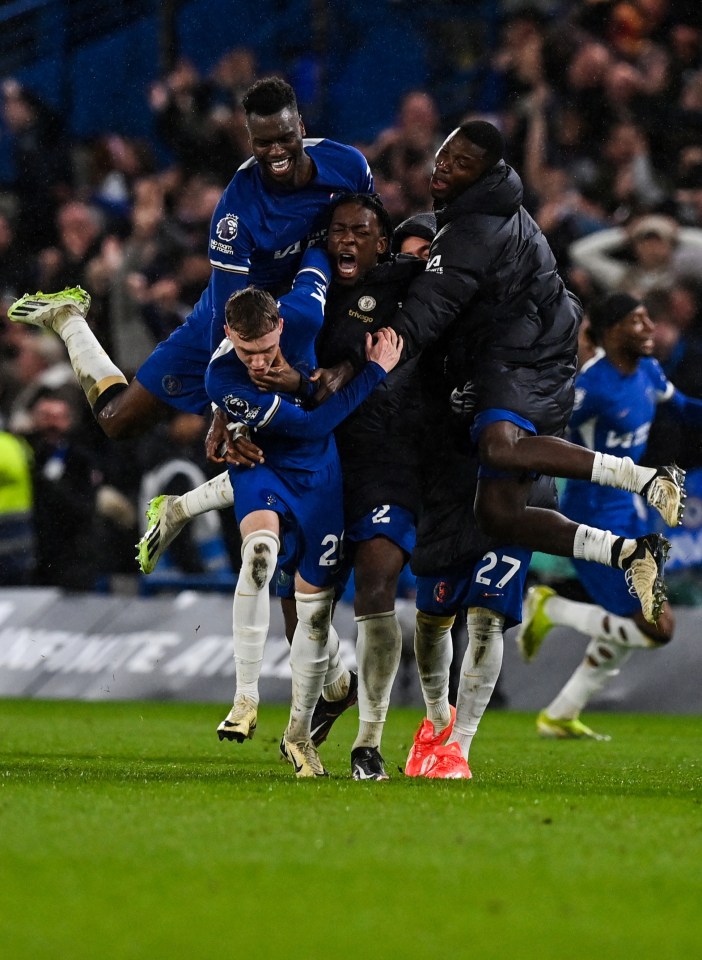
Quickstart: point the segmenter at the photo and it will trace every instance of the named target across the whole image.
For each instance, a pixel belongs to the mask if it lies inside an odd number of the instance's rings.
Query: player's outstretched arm
[[[317,386],[312,399],[315,404],[320,404],[326,401],[334,394],[338,392],[353,378],[357,371],[351,362],[345,360],[332,367],[316,369],[310,377],[310,383]]]

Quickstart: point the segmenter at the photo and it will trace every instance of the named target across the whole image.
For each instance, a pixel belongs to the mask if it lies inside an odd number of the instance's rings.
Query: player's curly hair
[[[386,237],[388,241],[388,252],[393,232],[393,227],[391,219],[378,194],[348,193],[343,193],[334,197],[328,209],[328,216],[327,227],[331,222],[334,212],[339,206],[351,203],[367,208],[375,213],[380,229],[381,235]],[[388,254],[380,255],[380,260],[387,258]]]
[[[288,107],[298,113],[298,108],[295,90],[282,78],[273,76],[256,81],[246,92],[242,98],[242,102],[246,115],[255,114],[262,116],[270,116]]]
[[[249,341],[256,340],[268,334],[278,326],[280,317],[276,301],[267,291],[249,285],[243,290],[237,291],[230,296],[225,305],[225,317],[228,327],[239,335],[240,339]]]

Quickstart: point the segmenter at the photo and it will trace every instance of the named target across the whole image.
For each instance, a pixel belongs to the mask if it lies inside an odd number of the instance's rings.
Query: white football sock
[[[285,737],[295,742],[310,739],[312,717],[315,705],[321,694],[328,663],[328,641],[334,590],[330,589],[314,594],[295,593],[298,621],[291,644],[290,661],[292,677],[292,692],[290,717]]]
[[[653,639],[641,631],[633,619],[619,616],[608,611],[599,605],[573,601],[557,596],[552,596],[547,599],[544,605],[544,613],[555,625],[568,626],[590,637],[598,637],[631,648],[649,648],[658,646]]]
[[[612,455],[596,452],[592,469],[591,481],[600,485],[608,486],[636,493],[640,493],[645,485],[655,476],[657,467],[642,467],[638,465],[629,457],[620,458]]]
[[[504,616],[483,608],[469,608],[467,617],[468,645],[463,659],[457,696],[456,715],[453,731],[448,742],[458,742],[464,759],[468,760],[471,743],[496,685],[501,670],[504,643],[503,638]]]
[[[446,728],[450,722],[451,716],[448,697],[450,668],[453,656],[453,644],[451,632],[455,617],[451,616],[440,617],[417,611],[415,627],[414,645],[419,677],[428,718],[433,723],[436,734]]]
[[[610,679],[617,675],[621,666],[631,656],[632,650],[610,640],[600,637],[589,640],[584,659],[554,699],[546,708],[546,714],[553,719],[576,719],[592,697],[603,689]]]
[[[358,679],[359,731],[351,749],[361,746],[379,748],[389,704],[392,687],[400,662],[402,646],[402,634],[395,610],[356,618],[358,633],[356,644],[356,658],[358,666]]]
[[[342,661],[340,653],[340,644],[338,634],[333,625],[330,623],[328,644],[329,652],[329,658],[327,671],[324,679],[323,696],[328,701],[337,701],[342,699],[349,693],[350,679],[350,672]]]
[[[270,606],[269,583],[275,571],[280,544],[276,535],[270,531],[255,531],[245,538],[242,545],[242,565],[235,591],[233,605],[233,624],[234,654],[236,669],[236,695],[248,697],[258,703],[259,699],[258,685],[270,620]]]
[[[92,407],[103,392],[116,384],[128,384],[125,376],[109,357],[99,342],[82,315],[69,313],[53,322],[52,327],[63,341],[68,352],[70,362],[82,389]]]
[[[636,549],[637,544],[635,539],[627,539],[620,538],[608,531],[590,527],[581,523],[577,528],[574,541],[573,558],[596,562],[611,567],[617,567],[622,558],[628,556],[631,551]],[[620,539],[624,540],[617,563],[613,562],[612,551],[615,543]]]
[[[198,486],[179,497],[173,506],[181,509],[184,517],[193,518],[213,510],[225,509],[234,505],[234,496],[228,472],[225,471]]]

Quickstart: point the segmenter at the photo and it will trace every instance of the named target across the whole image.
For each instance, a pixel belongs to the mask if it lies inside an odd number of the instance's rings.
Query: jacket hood
[[[475,213],[503,217],[512,216],[519,208],[523,199],[523,186],[520,178],[515,170],[500,160],[495,166],[469,187],[453,201],[436,211],[437,225],[442,226],[459,216]]]

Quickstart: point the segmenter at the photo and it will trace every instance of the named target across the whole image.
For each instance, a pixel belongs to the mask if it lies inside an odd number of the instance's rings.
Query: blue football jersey
[[[667,379],[658,361],[652,358],[642,358],[632,374],[624,374],[609,362],[602,349],[584,364],[576,379],[574,407],[570,422],[570,440],[595,451],[639,461],[644,452],[657,405],[672,398],[675,392],[673,384]],[[591,523],[599,510],[613,514],[619,506],[625,512],[631,511],[632,493],[583,481],[567,481],[561,501],[561,511],[573,519]]]
[[[301,190],[287,191],[269,185],[263,180],[258,163],[251,158],[239,168],[220,199],[211,222],[209,254],[213,269],[207,286],[186,321],[157,347],[137,371],[137,380],[150,392],[165,403],[185,411],[204,414],[209,404],[203,381],[207,365],[222,336],[225,303],[231,294],[251,284],[279,293],[290,288],[308,241],[320,234],[332,197],[345,192],[369,193],[373,191],[373,180],[367,161],[357,149],[325,139],[306,140],[303,147],[315,164],[315,174],[310,182]]]
[[[324,235],[327,207],[334,196],[346,192],[369,193],[373,191],[373,179],[366,158],[355,148],[326,139],[309,140],[304,141],[305,151],[314,163],[316,172],[311,182],[302,189],[292,191],[270,186],[263,178],[259,164],[252,157],[241,166],[222,195],[212,218],[209,246],[209,258],[213,269],[203,310],[223,317],[223,307],[231,293],[250,284],[267,289],[279,290],[290,285],[308,241]]]
[[[314,471],[337,454],[332,432],[337,425],[356,408],[385,377],[385,371],[376,363],[367,363],[360,374],[318,408],[309,411],[303,408],[301,400],[290,395],[262,391],[252,383],[245,365],[239,360],[230,341],[225,338],[213,355],[205,375],[205,386],[210,397],[227,415],[230,420],[247,426],[253,433],[264,432],[266,464],[274,468]],[[322,250],[309,249],[291,291],[279,300],[279,308],[284,321],[280,344],[283,355],[292,367],[307,375],[316,365],[314,341],[323,321],[326,291],[330,276],[328,257]]]

